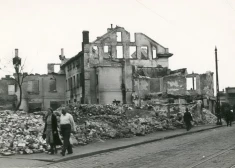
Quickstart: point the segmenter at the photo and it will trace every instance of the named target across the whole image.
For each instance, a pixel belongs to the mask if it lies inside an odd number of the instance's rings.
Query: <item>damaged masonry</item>
[[[111,24],[111,28],[108,28],[107,33],[99,37],[94,42],[89,42],[89,31],[83,31],[82,51],[70,59],[66,59],[62,53],[60,57],[62,62],[61,68],[63,69],[66,75],[66,100],[67,104],[73,103],[92,104],[110,104],[114,101],[123,104],[130,104],[141,105],[144,100],[152,94],[166,94],[171,95],[177,98],[176,102],[185,102],[190,96],[197,100],[201,100],[204,106],[208,107],[214,114],[214,99],[213,72],[208,72],[204,74],[188,74],[186,69],[181,69],[173,71],[169,69],[168,64],[169,59],[173,54],[169,52],[168,48],[164,47],[143,33],[135,33],[135,41],[131,42],[130,33],[123,28],[116,26],[114,29]]]
[[[111,138],[118,138],[129,137],[137,135],[144,135],[153,132],[179,128],[177,124],[176,117],[178,113],[183,113],[188,107],[194,119],[194,125],[202,124],[215,123],[217,118],[214,115],[215,102],[213,80],[213,72],[207,72],[203,74],[193,73],[189,75],[186,68],[175,70],[171,70],[168,63],[169,59],[173,54],[167,49],[143,33],[135,33],[134,41],[131,40],[130,33],[123,28],[117,26],[113,29],[112,25],[103,36],[98,37],[92,42],[89,41],[89,31],[83,31],[82,51],[73,57],[69,59],[65,57],[63,48],[61,49],[60,64],[56,64],[52,63],[48,64],[48,74],[28,74],[22,86],[23,94],[22,99],[22,103],[20,107],[23,111],[14,113],[9,106],[15,103],[14,95],[19,102],[19,90],[14,81],[7,77],[0,80],[0,98],[5,100],[0,102],[8,101],[10,97],[12,102],[5,105],[1,103],[0,120],[2,121],[0,131],[2,135],[0,139],[0,152],[9,152],[25,154],[44,152],[48,147],[42,137],[42,131],[44,126],[43,117],[47,108],[51,107],[59,117],[61,113],[61,106],[67,105],[69,111],[74,117],[76,124],[76,130],[71,139],[72,145],[84,145],[97,140],[103,140]],[[61,67],[57,72],[55,66]],[[30,112],[39,111],[34,113],[25,113],[24,111]]]

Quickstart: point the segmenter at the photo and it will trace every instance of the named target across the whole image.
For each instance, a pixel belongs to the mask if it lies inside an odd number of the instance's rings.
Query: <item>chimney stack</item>
[[[65,56],[64,55],[64,50],[65,49],[61,48],[61,57]]]
[[[113,24],[111,24],[111,29],[113,29]]]
[[[18,49],[15,49],[15,57],[18,57]]]
[[[83,52],[84,50],[84,44],[89,44],[89,31],[84,31],[82,32],[83,34],[83,38],[82,47]]]

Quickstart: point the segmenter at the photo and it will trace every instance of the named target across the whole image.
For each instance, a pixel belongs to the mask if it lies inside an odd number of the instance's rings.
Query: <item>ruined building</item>
[[[24,110],[25,111],[31,112],[39,110],[45,110],[50,107],[55,110],[63,104],[65,103],[65,74],[64,74],[60,72],[55,72],[54,66],[58,64],[48,64],[48,74],[30,74],[25,77],[22,86],[22,102],[20,108]],[[19,89],[17,86],[17,90],[15,94],[17,95],[18,100],[19,102]]]
[[[125,103],[131,103],[131,96],[134,90],[133,71],[133,66],[144,67],[156,67],[160,65],[163,67],[168,67],[168,58],[174,54],[169,53],[168,49],[159,44],[149,37],[142,33],[135,33],[135,42],[130,42],[130,33],[123,28],[118,26],[115,28],[108,28],[107,33],[92,42],[89,41],[89,31],[83,31],[82,51],[75,56],[65,62],[61,67],[65,70],[66,76],[67,90],[66,99],[68,103],[78,102],[85,103],[99,103],[104,104],[111,103],[115,100]]]
[[[17,98],[15,94],[15,83],[16,83],[14,79],[15,78],[12,78],[8,75],[5,76],[7,77],[0,79],[0,111],[1,109],[5,110],[3,109],[8,109],[13,110],[15,108],[16,104]]]
[[[235,106],[235,87],[226,87],[228,88],[224,88],[226,89],[224,90],[220,92],[219,91],[220,97],[220,102],[221,104],[226,103],[227,103],[232,106]]]
[[[83,31],[82,51],[75,56],[69,59],[66,59],[62,52],[60,56],[62,62],[61,69],[66,73],[66,102],[69,103],[108,104],[116,102],[131,104],[137,99],[140,103],[149,93],[165,93],[171,95],[183,96],[192,95],[205,102],[205,105],[213,109],[214,103],[213,73],[209,72],[204,74],[188,74],[186,69],[182,69],[173,71],[169,69],[168,59],[174,54],[170,53],[169,52],[168,48],[164,47],[143,33],[134,33],[135,40],[131,42],[130,33],[123,28],[117,26],[114,28],[112,27],[107,29],[107,33],[99,37],[91,43],[89,40],[89,31]],[[188,88],[189,83],[188,80],[191,81],[192,88]]]

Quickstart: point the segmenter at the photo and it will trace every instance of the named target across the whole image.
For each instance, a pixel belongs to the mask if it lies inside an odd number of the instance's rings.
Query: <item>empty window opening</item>
[[[80,81],[80,86],[84,85],[83,84],[83,77],[81,72],[80,75],[80,79],[79,77]]]
[[[187,80],[187,90],[196,90],[196,77],[189,77],[191,78],[186,78]]]
[[[30,94],[39,94],[39,80],[34,80],[32,81],[28,81],[27,92]]]
[[[78,74],[77,74],[77,88],[79,88],[80,81],[79,77],[80,79],[80,75]]]
[[[99,84],[98,75],[97,73],[96,75],[96,85],[98,85]]]
[[[92,49],[92,53],[94,54],[98,54],[98,47],[97,46],[93,46]]]
[[[135,33],[130,33],[130,42],[135,42]]]
[[[153,49],[152,55],[153,54],[152,58],[155,59],[157,58],[157,54],[156,49]]]
[[[57,73],[60,71],[60,65],[54,65],[54,72]]]
[[[51,92],[55,92],[56,90],[56,79],[54,78],[50,78],[49,87],[50,85],[49,90]]]
[[[117,54],[117,58],[123,58],[123,46],[116,46]]]
[[[8,95],[14,95],[15,93],[15,85],[8,85]]]
[[[69,90],[68,85],[69,87],[68,83],[68,80],[66,80],[66,90],[67,92]]]
[[[73,79],[74,83],[73,88],[76,88],[76,83],[75,76],[73,76]]]
[[[72,77],[70,77],[69,80],[69,87],[70,89],[68,90],[72,90]]]
[[[141,59],[148,59],[148,47],[146,46],[142,46],[141,49]]]
[[[118,32],[116,33],[117,37],[117,41],[120,42],[122,41],[122,33],[120,32]]]
[[[130,58],[137,58],[137,54],[136,51],[136,49],[137,51],[136,46],[130,46]]]
[[[108,53],[108,49],[109,47],[108,46],[104,46],[104,52],[107,53]]]

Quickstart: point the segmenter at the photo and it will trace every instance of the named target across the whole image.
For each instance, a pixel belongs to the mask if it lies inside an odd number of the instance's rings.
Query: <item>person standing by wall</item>
[[[57,127],[58,129],[57,119],[55,114],[54,114],[52,109],[50,108],[48,108],[46,117],[45,118],[45,125],[43,133],[45,135],[47,144],[51,145],[50,146],[49,154],[52,154],[57,153],[56,146],[57,145],[62,145],[62,143],[59,137],[58,131]]]
[[[186,108],[186,112],[184,114],[184,121],[186,126],[186,130],[189,131],[190,130],[192,126],[191,121],[193,121],[191,113],[188,111],[188,108]]]
[[[62,113],[60,117],[60,128],[61,134],[63,138],[63,147],[61,153],[62,156],[65,156],[66,149],[68,152],[68,154],[72,154],[73,153],[72,146],[70,143],[70,138],[71,132],[74,132],[75,130],[75,123],[72,115],[68,113],[67,112],[65,108],[64,106],[62,109]]]

